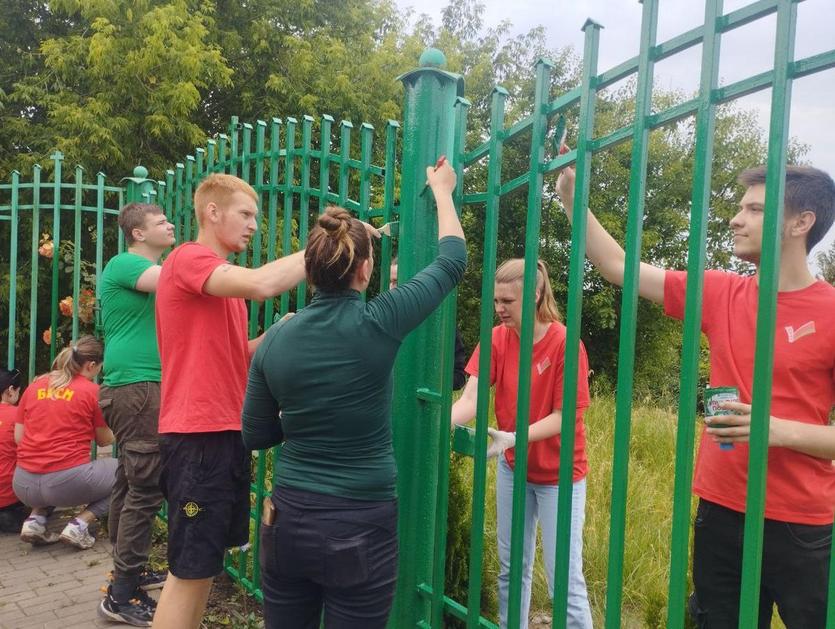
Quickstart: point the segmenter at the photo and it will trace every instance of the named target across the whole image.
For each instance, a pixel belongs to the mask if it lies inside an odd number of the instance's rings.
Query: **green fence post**
[[[438,333],[441,328],[441,313],[437,312],[404,340],[397,362],[393,411],[393,434],[399,474],[398,489],[400,504],[399,532],[400,554],[397,591],[389,626],[395,628],[413,627],[426,618],[429,611],[427,601],[418,595],[418,586],[430,581],[432,574],[432,547],[436,504],[439,430],[448,431],[448,426],[441,426],[439,350],[443,342]],[[446,64],[445,56],[437,49],[428,49],[420,57],[420,67],[399,77],[405,87],[400,229],[400,250],[411,254],[399,257],[399,279],[407,280],[431,261],[437,252],[437,221],[431,194],[425,193],[425,169],[442,154],[451,156],[454,148],[455,116],[453,107],[463,85],[462,77],[439,69]]]
[[[149,202],[151,190],[154,185],[154,181],[148,178],[148,169],[139,165],[134,168],[132,177],[125,177],[122,181],[126,181],[126,203],[137,202]]]

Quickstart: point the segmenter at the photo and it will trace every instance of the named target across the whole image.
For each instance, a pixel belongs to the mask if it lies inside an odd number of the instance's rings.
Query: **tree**
[[[827,282],[835,286],[835,243],[833,243],[828,251],[818,253],[817,257],[817,261],[820,271],[820,276]]]
[[[149,0],[142,2],[55,0],[46,7],[35,2],[48,24],[59,23],[63,28],[31,28],[30,49],[37,47],[41,55],[36,72],[23,73],[12,85],[3,114],[0,146],[16,149],[17,154],[4,156],[3,171],[45,160],[55,150],[61,150],[70,164],[83,163],[88,171],[106,170],[113,176],[126,175],[139,160],[159,172],[176,161],[193,146],[205,142],[206,133],[193,119],[201,104],[203,92],[231,83],[231,72],[218,47],[210,42],[213,4],[207,0]]]

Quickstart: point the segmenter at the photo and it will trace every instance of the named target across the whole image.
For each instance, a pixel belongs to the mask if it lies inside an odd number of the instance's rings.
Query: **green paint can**
[[[704,389],[704,406],[705,416],[718,416],[735,414],[731,411],[720,407],[719,404],[726,402],[739,402],[739,396],[737,387],[714,387]],[[730,450],[734,448],[733,443],[720,443],[719,446],[721,450]],[[711,425],[721,429],[726,425],[715,423]]]

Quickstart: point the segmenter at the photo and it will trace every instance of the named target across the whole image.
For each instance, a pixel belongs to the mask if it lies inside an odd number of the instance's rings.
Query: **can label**
[[[718,416],[735,414],[731,410],[720,407],[720,404],[726,402],[739,402],[738,388],[734,387],[715,387],[704,389],[704,404],[705,416]],[[720,448],[724,450],[733,449],[733,443],[721,443]],[[719,423],[712,423],[711,425],[717,428],[723,428],[727,426]]]

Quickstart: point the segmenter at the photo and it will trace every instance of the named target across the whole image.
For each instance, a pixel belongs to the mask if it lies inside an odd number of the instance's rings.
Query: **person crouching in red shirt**
[[[13,479],[14,493],[26,504],[33,507],[31,515],[25,520],[21,529],[21,539],[32,544],[52,543],[59,540],[80,549],[91,548],[97,539],[89,531],[89,524],[108,512],[110,493],[115,480],[117,461],[114,457],[90,461],[90,443],[93,438],[100,447],[113,443],[113,434],[106,425],[98,402],[99,386],[92,381],[101,369],[103,350],[101,342],[88,334],[60,352],[53,362],[51,371],[35,379],[26,390],[21,398],[16,417],[15,440],[18,445],[17,466]],[[69,521],[59,536],[48,532],[46,526],[47,510],[50,505],[72,506],[86,503],[85,508]]]

